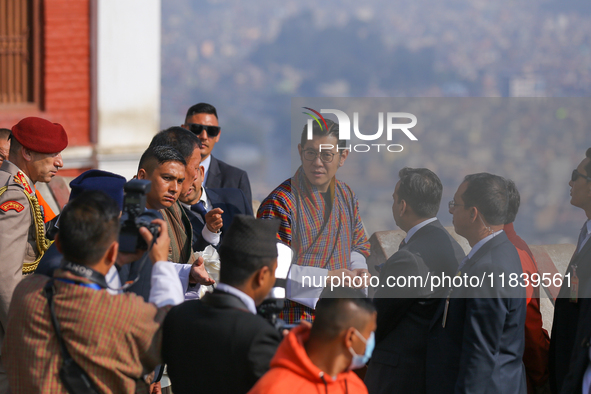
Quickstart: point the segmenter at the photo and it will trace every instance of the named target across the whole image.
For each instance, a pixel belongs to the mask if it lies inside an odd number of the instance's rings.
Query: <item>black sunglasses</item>
[[[209,137],[215,137],[219,134],[221,129],[219,126],[205,125],[190,123],[192,124],[188,124],[190,131],[196,135],[200,135],[204,129]]]
[[[574,169],[571,176],[571,181],[574,182],[580,177],[581,177],[587,180],[587,181],[591,181],[591,177],[586,176],[582,174],[576,169]]]

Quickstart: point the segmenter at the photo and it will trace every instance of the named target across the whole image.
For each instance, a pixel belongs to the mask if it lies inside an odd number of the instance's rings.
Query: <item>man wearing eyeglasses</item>
[[[204,186],[207,188],[236,188],[241,189],[246,197],[248,202],[252,205],[252,197],[249,179],[246,172],[236,167],[230,165],[214,157],[211,153],[215,145],[219,140],[221,132],[221,128],[218,123],[218,117],[216,108],[210,104],[204,103],[199,103],[189,108],[187,112],[185,122],[182,127],[192,132],[197,135],[201,142],[201,164],[204,168]]]
[[[499,176],[487,173],[466,175],[449,204],[449,211],[452,215],[454,228],[457,234],[465,238],[472,248],[466,257],[461,261],[446,298],[441,301],[429,328],[426,363],[426,393],[446,394],[451,393],[525,394],[527,389],[522,358],[525,344],[524,334],[526,310],[525,289],[516,283],[503,282],[502,278],[520,278],[523,272],[518,253],[502,229],[506,220],[509,194],[506,180]],[[461,283],[456,278],[464,279]]]
[[[571,368],[571,355],[573,351],[578,352],[582,346],[585,355],[584,359],[588,365],[589,359],[588,355],[589,341],[575,341],[580,315],[584,326],[589,317],[580,314],[584,304],[589,302],[589,299],[583,299],[584,295],[588,296],[591,287],[589,279],[591,275],[591,243],[589,239],[591,235],[591,196],[591,147],[586,152],[586,157],[572,173],[569,185],[571,198],[570,203],[574,206],[584,210],[587,218],[579,234],[577,246],[565,273],[565,277],[570,276],[570,281],[564,280],[560,291],[555,303],[554,317],[550,345],[550,384],[553,392],[558,393],[562,391],[568,372],[576,368]],[[585,376],[587,384],[582,393],[589,393],[589,382],[591,382],[591,376]],[[577,384],[577,392],[581,392],[581,380]],[[575,278],[579,286],[574,286]],[[583,366],[580,377],[582,379]],[[589,332],[584,333],[588,337]]]
[[[325,285],[357,287],[366,287],[370,277],[365,258],[369,256],[369,245],[360,217],[357,199],[350,187],[335,178],[337,171],[344,163],[349,153],[346,149],[344,140],[338,140],[338,124],[326,119],[326,125],[313,124],[313,139],[307,140],[307,126],[303,130],[298,150],[302,164],[294,176],[281,184],[263,201],[257,213],[258,218],[280,218],[281,222],[278,237],[281,242],[291,248],[292,257],[286,281],[286,306],[280,316],[289,323],[313,319],[315,305]],[[280,260],[281,267],[286,262]]]

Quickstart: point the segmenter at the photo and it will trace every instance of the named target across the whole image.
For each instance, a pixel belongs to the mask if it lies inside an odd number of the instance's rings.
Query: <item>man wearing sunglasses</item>
[[[588,295],[591,290],[591,283],[589,279],[591,275],[591,243],[589,239],[591,235],[591,196],[591,147],[586,152],[586,157],[572,173],[569,185],[571,198],[570,203],[574,206],[584,210],[587,218],[578,237],[577,246],[565,273],[570,276],[570,281],[564,280],[558,296],[555,302],[554,318],[550,343],[549,363],[550,371],[550,385],[554,393],[561,392],[565,383],[570,379],[566,379],[569,370],[577,370],[570,365],[572,351],[578,352],[583,345],[584,359],[588,364],[588,341],[575,340],[580,316],[581,316],[581,325],[585,326],[585,320],[589,320],[588,316],[579,313],[590,300],[582,298]],[[578,281],[578,289],[573,284],[575,277]],[[578,381],[578,392],[580,392],[581,382]],[[589,328],[585,334],[589,334]],[[582,373],[586,368],[582,368]]]
[[[206,103],[199,103],[189,108],[186,115],[185,123],[181,126],[197,135],[201,142],[201,166],[203,166],[205,171],[204,178],[204,186],[207,188],[237,188],[242,190],[247,199],[248,203],[252,205],[252,198],[250,184],[247,173],[244,171],[215,158],[211,153],[215,145],[219,141],[221,130],[218,121],[217,111],[215,107]]]

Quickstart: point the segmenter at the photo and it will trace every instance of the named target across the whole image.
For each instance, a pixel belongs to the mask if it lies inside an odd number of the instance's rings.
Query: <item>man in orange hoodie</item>
[[[291,331],[281,344],[270,364],[271,368],[257,383],[248,394],[281,393],[302,393],[317,392],[329,394],[338,393],[356,394],[368,392],[362,380],[350,370],[363,367],[371,356],[374,346],[374,334],[377,314],[374,306],[360,291],[352,288],[338,288],[333,290],[326,288],[317,304],[315,320],[312,326],[302,324]]]

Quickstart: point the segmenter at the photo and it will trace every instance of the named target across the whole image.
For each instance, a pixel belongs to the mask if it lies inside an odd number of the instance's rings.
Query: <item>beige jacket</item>
[[[35,261],[39,254],[36,242],[34,221],[29,201],[23,192],[26,186],[16,178],[20,168],[8,161],[4,161],[0,169],[0,187],[7,186],[6,191],[0,195],[0,344],[3,339],[7,327],[8,311],[14,289],[21,280],[23,263],[30,263]],[[32,182],[25,176],[24,178],[32,190]]]

